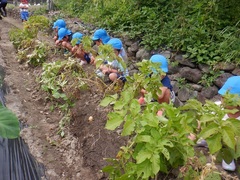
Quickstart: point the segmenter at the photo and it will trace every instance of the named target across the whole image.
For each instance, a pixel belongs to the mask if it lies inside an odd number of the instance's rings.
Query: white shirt
[[[19,5],[20,11],[21,12],[28,12],[29,5],[27,4],[20,3]]]

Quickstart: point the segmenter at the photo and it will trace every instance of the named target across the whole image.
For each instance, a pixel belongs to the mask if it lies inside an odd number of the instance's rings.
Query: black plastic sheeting
[[[25,143],[21,137],[20,137],[16,139],[8,139],[0,137],[0,180],[37,180],[46,179],[43,165],[37,162],[34,157],[30,154],[28,147]],[[5,101],[4,95],[4,91],[1,84],[0,85],[0,103],[4,106],[6,106]],[[3,80],[3,75],[0,71],[0,79],[2,78]]]

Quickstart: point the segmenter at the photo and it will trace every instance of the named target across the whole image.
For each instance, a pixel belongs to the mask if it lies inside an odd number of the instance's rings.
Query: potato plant
[[[42,16],[31,16],[28,21],[24,22],[24,26],[22,30],[18,29],[15,28],[10,31],[9,34],[10,39],[17,50],[18,56],[18,61],[21,63],[26,62],[31,66],[38,66],[42,64],[45,60],[47,55],[47,46],[43,43],[36,39],[39,31],[44,31],[49,25],[49,21],[46,17]]]
[[[103,171],[109,173],[110,179],[147,179],[156,177],[159,172],[165,173],[169,173],[172,168],[176,168],[180,166],[186,166],[190,159],[195,157],[194,150],[195,142],[189,139],[188,134],[193,133],[199,138],[204,138],[208,143],[210,154],[214,156],[219,156],[228,162],[240,155],[239,144],[237,140],[240,135],[239,131],[240,125],[240,121],[234,119],[223,121],[222,118],[229,110],[224,109],[223,106],[219,106],[212,102],[208,101],[204,104],[196,100],[189,100],[184,106],[176,108],[171,104],[160,104],[151,101],[158,88],[145,76],[141,77],[145,73],[141,73],[129,78],[120,96],[116,94],[104,98],[101,103],[102,106],[108,106],[110,103],[113,107],[113,111],[108,114],[108,119],[105,127],[109,130],[115,130],[121,128],[121,136],[128,136],[129,140],[127,145],[121,147],[116,157],[112,159],[107,159],[109,165],[103,168]],[[145,106],[141,107],[136,99],[139,93],[139,89],[143,87],[149,87]],[[201,171],[195,174],[196,177],[214,177],[221,178],[216,169],[212,169],[208,171]],[[142,72],[148,72],[146,64],[143,62],[139,64]],[[164,110],[163,116],[157,116],[158,110]],[[202,128],[198,129],[198,121],[200,122]],[[194,173],[189,173],[189,177],[193,178]],[[189,165],[188,170],[194,171]]]

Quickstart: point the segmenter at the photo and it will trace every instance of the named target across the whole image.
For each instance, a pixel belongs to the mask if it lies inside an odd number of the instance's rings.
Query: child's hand
[[[144,89],[141,89],[140,93],[142,94],[146,94],[148,92]]]
[[[157,112],[157,116],[162,116],[163,112],[164,111],[160,110]]]
[[[142,105],[145,103],[144,97],[140,97],[138,100],[139,104]]]

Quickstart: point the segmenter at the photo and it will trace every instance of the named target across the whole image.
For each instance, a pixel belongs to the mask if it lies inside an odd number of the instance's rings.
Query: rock
[[[198,83],[201,79],[202,78],[202,74],[200,70],[198,69],[194,69],[187,67],[183,67],[180,72],[182,78],[184,78],[189,81],[194,83]]]
[[[207,87],[202,89],[201,94],[202,95],[204,95],[202,96],[208,99],[212,99],[217,93],[218,95],[218,88],[215,86],[211,86],[213,87]]]
[[[136,54],[136,60],[139,60],[148,59],[146,60],[150,59],[150,53],[144,49],[139,49]]]
[[[179,62],[179,64],[184,65],[189,67],[194,68],[195,66],[191,61],[184,58],[183,55],[179,54],[180,55],[176,55],[174,58],[174,60]]]
[[[176,97],[174,102],[174,106],[177,107],[179,107],[183,105],[183,103],[178,99],[180,98]]]
[[[235,68],[232,73],[232,74],[237,75],[239,76],[240,74],[240,68]]]
[[[132,44],[131,45],[128,49],[130,52],[135,52],[136,53],[138,51],[139,47],[138,48],[139,43],[137,42],[136,42]]]
[[[175,73],[177,74],[172,74],[168,75],[169,77],[172,81],[175,80],[177,81],[180,77],[181,79],[181,74],[179,73]]]
[[[164,51],[161,53],[160,54],[164,56],[168,59],[170,59],[172,55],[173,54],[169,51]]]
[[[214,82],[215,85],[219,88],[221,88],[226,81],[229,77],[234,76],[232,74],[228,73],[224,73],[220,75]]]
[[[179,89],[178,94],[178,99],[183,102],[186,102],[190,97],[190,93],[191,95],[190,91],[191,90],[186,87],[182,87],[184,88]]]
[[[195,84],[190,84],[191,89],[195,90],[199,92],[201,91],[203,87],[201,85]]]
[[[203,64],[199,64],[198,66],[200,70],[204,72],[205,73],[209,73],[210,72],[209,65]]]
[[[236,66],[234,64],[223,62],[218,63],[216,66],[215,64],[215,69],[227,71],[231,71],[235,69]]]
[[[172,81],[171,83],[173,87],[173,92],[174,90],[175,94],[177,94],[179,90],[178,82],[176,81]]]
[[[180,72],[180,67],[170,62],[168,68],[168,74],[175,74],[179,72]]]

